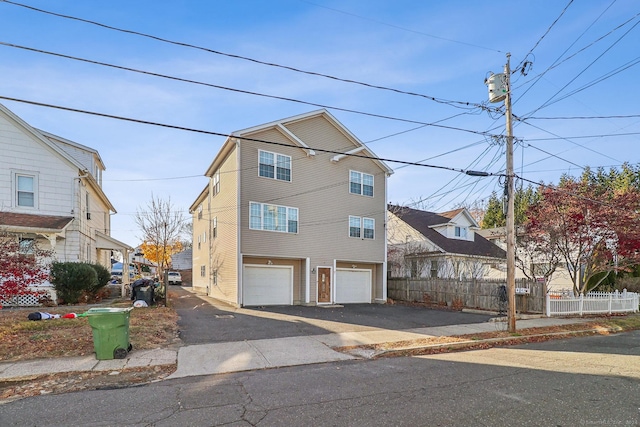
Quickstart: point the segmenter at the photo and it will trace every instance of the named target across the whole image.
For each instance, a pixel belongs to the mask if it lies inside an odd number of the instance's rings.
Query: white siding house
[[[111,250],[117,250],[126,254],[132,248],[110,237],[110,214],[117,212],[101,188],[102,174],[105,168],[101,158],[96,150],[34,128],[21,119],[0,103],[0,188],[0,230],[20,239],[31,239],[38,242],[44,249],[53,249],[55,260],[62,261],[99,263],[110,269]]]

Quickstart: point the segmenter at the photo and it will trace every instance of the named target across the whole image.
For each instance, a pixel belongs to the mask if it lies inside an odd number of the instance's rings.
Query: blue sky
[[[580,174],[583,167],[612,166],[639,162],[640,111],[637,107],[640,31],[637,0],[519,1],[504,4],[476,1],[335,1],[331,0],[131,1],[22,0],[25,5],[230,54],[422,95],[416,96],[362,86],[162,42],[48,14],[0,1],[0,42],[238,89],[339,108],[328,110],[380,157],[454,168],[504,173],[504,144],[489,135],[504,134],[505,116],[477,106],[505,109],[502,104],[489,104],[484,80],[489,72],[502,73],[508,51],[511,56],[514,115],[524,120],[514,122],[516,174],[530,181],[556,182],[563,173]],[[4,96],[226,134],[252,126],[315,110],[314,106],[169,80],[0,45],[0,96]],[[119,213],[112,218],[112,236],[134,246],[141,240],[134,220],[136,209],[144,209],[152,194],[168,199],[188,217],[188,208],[207,182],[203,175],[225,138],[89,116],[0,99],[6,106],[35,127],[97,149],[106,164],[103,187]],[[437,212],[481,202],[501,187],[498,177],[478,178],[440,169],[388,163],[396,171],[389,180],[388,201],[398,204],[412,204]],[[530,64],[523,75],[518,69],[525,61]],[[386,119],[361,113],[393,117]]]

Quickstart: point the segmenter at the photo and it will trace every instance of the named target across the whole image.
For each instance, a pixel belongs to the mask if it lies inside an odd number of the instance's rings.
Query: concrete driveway
[[[179,316],[180,337],[185,345],[320,335],[334,333],[385,330],[404,330],[429,327],[479,323],[487,322],[492,316],[398,305],[364,304],[352,304],[341,307],[274,306],[272,307],[236,308],[178,286],[171,286],[168,291],[178,295],[171,301]]]

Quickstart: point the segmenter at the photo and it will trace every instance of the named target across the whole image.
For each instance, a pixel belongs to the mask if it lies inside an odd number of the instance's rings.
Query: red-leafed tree
[[[616,188],[584,178],[579,180],[569,177],[563,177],[559,185],[554,187],[544,186],[539,189],[541,199],[530,208],[527,214],[526,231],[528,237],[538,244],[557,250],[560,260],[565,262],[574,285],[574,293],[578,294],[587,292],[600,284],[610,272],[627,271],[640,262],[640,231],[637,230],[640,218],[640,193],[634,187]]]
[[[14,235],[0,231],[0,301],[13,302],[16,297],[27,295],[43,296],[44,292],[30,290],[29,287],[40,284],[48,280],[52,251],[40,249],[33,239],[20,239]]]

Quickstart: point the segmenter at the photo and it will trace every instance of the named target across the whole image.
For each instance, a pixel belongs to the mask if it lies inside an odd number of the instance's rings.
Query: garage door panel
[[[335,298],[335,303],[370,303],[372,292],[372,274],[370,270],[339,269],[336,271]]]
[[[243,305],[247,306],[268,305],[292,305],[292,298],[293,267],[289,266],[251,266],[245,265],[243,269]]]

